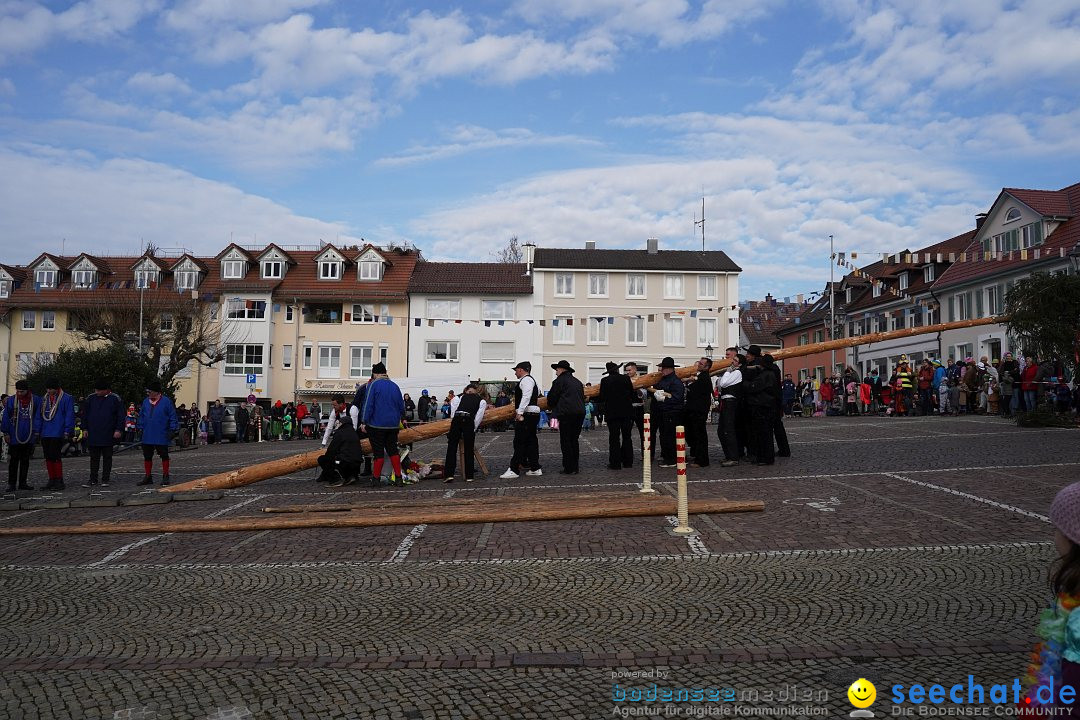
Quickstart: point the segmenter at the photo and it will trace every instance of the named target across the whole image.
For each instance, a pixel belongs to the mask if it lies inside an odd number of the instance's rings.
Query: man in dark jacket
[[[780,388],[777,373],[773,371],[774,364],[770,357],[763,357],[759,346],[753,345],[746,350],[748,363],[742,372],[746,389],[746,400],[750,410],[752,431],[751,436],[752,447],[751,451],[757,465],[771,465],[775,463],[774,432],[774,425],[780,400]]]
[[[629,377],[620,373],[618,364],[609,361],[606,365],[606,374],[600,383],[599,397],[606,409],[609,437],[609,459],[608,468],[615,470],[633,467],[633,454],[632,437],[634,410],[634,403],[640,399]]]
[[[683,422],[685,402],[685,386],[675,373],[675,363],[671,356],[663,358],[659,366],[663,377],[654,386],[651,414],[653,421],[659,420],[659,434],[661,454],[660,467],[676,467],[676,426]]]
[[[690,456],[693,464],[699,467],[707,467],[709,463],[708,434],[706,427],[708,418],[711,411],[713,397],[712,392],[713,388],[710,373],[712,362],[709,358],[702,357],[696,362],[697,375],[687,388],[685,408],[686,439]]]
[[[101,467],[101,486],[106,487],[110,484],[113,456],[113,447],[122,437],[126,413],[123,403],[117,395],[111,392],[110,382],[103,378],[95,381],[95,392],[86,398],[83,404],[84,420],[90,457],[90,474],[88,482],[82,485],[87,488],[97,486],[99,478],[99,467]]]
[[[777,414],[773,424],[773,435],[776,445],[776,457],[791,457],[790,446],[783,423],[784,415],[781,376],[781,372],[773,357],[769,354],[765,354],[762,358],[766,361],[765,366],[775,375],[777,382]]]
[[[225,415],[225,408],[219,398],[208,410],[208,416],[211,427],[211,443],[220,443],[223,439],[223,423]]]
[[[339,425],[334,432],[326,451],[318,460],[322,473],[319,479],[329,481],[331,487],[340,487],[357,481],[363,460],[358,437],[353,427],[353,420],[347,412],[339,418]]]
[[[574,370],[565,359],[551,365],[556,372],[556,377],[547,396],[548,412],[556,417],[559,423],[560,443],[563,460],[562,474],[579,474],[579,439],[585,416],[584,386],[574,375]]]
[[[245,403],[241,403],[237,408],[235,415],[235,419],[237,442],[246,442],[248,427],[250,419],[250,414]]]

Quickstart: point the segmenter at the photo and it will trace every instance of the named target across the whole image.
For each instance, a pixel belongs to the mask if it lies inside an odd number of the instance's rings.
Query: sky
[[[241,244],[412,243],[430,260],[488,260],[514,236],[542,247],[643,248],[651,236],[667,249],[700,249],[703,197],[706,249],[726,251],[742,268],[741,299],[808,294],[829,279],[829,235],[840,252],[893,252],[925,246],[969,230],[1004,187],[1058,189],[1080,180],[1080,6],[1073,0],[791,0],[471,0],[467,4],[306,0],[83,0],[79,2],[0,1],[0,263],[24,264],[43,252],[138,253],[146,243],[215,255],[232,240]]]

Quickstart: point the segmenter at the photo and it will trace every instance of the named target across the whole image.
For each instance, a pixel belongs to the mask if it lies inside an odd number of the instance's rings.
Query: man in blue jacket
[[[155,380],[147,384],[148,397],[143,401],[137,424],[142,433],[142,442],[145,478],[137,484],[141,486],[153,484],[152,472],[154,452],[160,456],[162,468],[162,487],[170,484],[170,470],[169,447],[172,436],[180,426],[173,402],[163,395],[161,383]]]
[[[372,380],[368,385],[360,415],[361,419],[361,429],[367,433],[374,457],[373,478],[380,478],[384,462],[384,457],[387,453],[400,484],[404,484],[398,448],[398,434],[404,415],[404,400],[399,387],[387,377],[387,371],[384,363],[380,362],[372,366]]]
[[[95,381],[95,392],[86,398],[83,404],[84,414],[84,426],[87,432],[87,442],[90,458],[90,478],[82,487],[92,487],[98,485],[99,467],[102,469],[101,486],[106,488],[110,483],[114,445],[122,437],[126,414],[124,405],[119,396],[111,392],[110,382],[103,378]]]
[[[47,490],[64,490],[62,459],[62,450],[64,443],[73,435],[75,424],[74,399],[61,389],[59,379],[49,377],[46,381],[46,393],[42,400],[42,409],[41,443],[48,477]]]
[[[6,399],[0,429],[6,437],[8,448],[8,492],[33,489],[27,482],[30,456],[41,432],[42,423],[41,408],[41,398],[33,395],[26,380],[20,380],[15,383],[16,394]]]

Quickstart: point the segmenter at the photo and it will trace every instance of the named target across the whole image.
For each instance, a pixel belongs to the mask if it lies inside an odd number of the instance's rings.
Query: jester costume
[[[41,410],[41,442],[48,478],[47,490],[64,490],[62,452],[65,441],[73,435],[75,423],[74,399],[58,387],[59,383],[48,383],[48,390],[42,399]]]
[[[33,489],[27,483],[30,456],[41,432],[42,418],[40,412],[42,404],[42,399],[30,393],[23,380],[16,384],[16,390],[23,391],[7,398],[3,409],[2,432],[7,436],[9,445],[8,474],[8,490],[13,492],[16,488],[27,490]]]

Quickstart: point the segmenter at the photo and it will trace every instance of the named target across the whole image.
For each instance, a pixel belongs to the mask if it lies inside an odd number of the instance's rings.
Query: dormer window
[[[245,263],[241,260],[227,260],[222,262],[223,279],[239,279],[244,276],[245,268]]]
[[[851,303],[852,299],[852,288],[847,288],[845,291],[845,303]]]
[[[265,279],[280,279],[283,275],[283,267],[284,263],[280,260],[267,260],[262,263],[262,277]]]
[[[10,290],[11,284],[9,280],[0,280],[0,298],[8,298],[10,294]]]
[[[381,280],[382,275],[383,263],[377,260],[364,260],[359,263],[359,279],[364,280],[377,281]]]
[[[924,281],[929,284],[935,280],[935,265],[928,265],[924,267]]]
[[[157,283],[158,279],[158,272],[155,270],[139,270],[135,272],[135,287],[139,289],[146,289]]]
[[[72,285],[76,288],[90,288],[96,284],[96,272],[93,270],[77,270],[72,272]]]
[[[52,269],[40,269],[35,272],[35,284],[42,288],[52,288],[56,287],[57,281],[57,271]]]
[[[899,290],[905,290],[909,287],[908,274],[909,273],[905,272],[899,275]]]
[[[319,279],[324,280],[339,280],[341,277],[341,263],[334,260],[325,260],[319,262]]]
[[[198,280],[199,272],[191,270],[183,270],[174,272],[174,279],[175,287],[179,290],[188,290],[195,289],[198,284]]]
[[[882,290],[882,283],[874,283],[872,287],[872,296],[876,298],[881,296]]]

